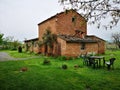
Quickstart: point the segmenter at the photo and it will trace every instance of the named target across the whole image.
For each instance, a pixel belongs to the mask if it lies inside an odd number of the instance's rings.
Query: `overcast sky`
[[[58,3],[58,0],[0,0],[0,33],[3,33],[5,37],[10,36],[14,36],[14,39],[16,39],[20,41],[24,41],[26,37],[26,39],[30,39],[38,37],[38,28],[37,24],[50,17],[62,11],[63,11],[63,7]],[[116,32],[120,32],[120,22],[116,27],[111,30],[97,29],[96,26],[91,25],[93,26],[88,25],[88,34],[91,35],[95,35],[103,39],[107,40],[111,40],[111,34]]]

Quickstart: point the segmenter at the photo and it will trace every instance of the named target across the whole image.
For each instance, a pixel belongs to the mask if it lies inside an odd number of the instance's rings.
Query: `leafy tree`
[[[50,54],[53,54],[53,51],[54,43],[57,43],[57,35],[50,33],[52,32],[48,29],[46,29],[46,31],[43,36],[43,43],[45,46],[45,54],[49,53],[48,52],[48,47],[51,49]]]
[[[111,35],[113,36],[112,37],[114,42],[118,47],[120,50],[120,33],[115,33]]]
[[[38,53],[42,53],[41,52],[40,50],[43,44],[43,42],[42,41],[38,41],[37,44],[40,52]]]
[[[14,40],[14,37],[12,36],[8,36],[4,38],[4,41],[11,42],[15,41]]]
[[[42,41],[38,41],[37,43],[38,47],[40,47],[44,44],[43,43]]]
[[[8,37],[3,38],[3,45],[4,49],[12,49],[13,47],[12,48],[12,43],[14,40],[13,41],[14,37],[10,36],[6,36]]]
[[[17,50],[19,45],[20,47],[21,45],[21,43],[17,40],[13,40],[15,41],[11,42],[11,49],[13,50]]]
[[[26,53],[29,49],[29,46],[26,42],[25,47],[25,48]]]
[[[0,33],[0,46],[3,42],[3,38],[4,34]]]
[[[6,49],[17,50],[18,46],[22,44],[17,40],[16,39],[15,41],[13,36],[8,36],[4,38],[3,39],[3,48]]]
[[[31,49],[32,51],[31,52],[35,51],[33,50],[34,48],[34,41],[31,41]]]
[[[100,28],[100,26],[104,26],[107,30],[107,28],[112,28],[112,27],[117,25],[120,19],[120,0],[59,0],[59,1],[63,6],[66,9],[70,8],[81,12],[79,13],[84,16],[88,21],[91,24],[97,24],[97,27]],[[106,19],[106,17],[108,22],[105,22],[108,24],[104,25],[102,22],[103,19]],[[109,20],[108,18],[109,16]]]

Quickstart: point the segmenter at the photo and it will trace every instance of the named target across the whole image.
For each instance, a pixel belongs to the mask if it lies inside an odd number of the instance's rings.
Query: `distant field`
[[[114,70],[112,70],[108,71],[106,67],[104,69],[103,67],[101,68],[93,69],[92,67],[84,66],[81,58],[69,60],[63,60],[59,58],[61,57],[56,58],[52,57],[47,57],[47,60],[50,60],[51,63],[47,65],[43,65],[43,62],[46,57],[44,56],[40,56],[40,58],[37,58],[19,61],[10,61],[0,62],[0,90],[120,90],[120,51],[118,50],[110,51],[112,50],[107,50],[104,56],[107,61],[110,57],[115,57],[116,59],[114,66]],[[7,51],[9,54],[15,57],[19,58],[28,57],[26,58],[36,56],[35,54],[23,53],[19,53],[16,51]],[[68,65],[68,69],[64,70],[60,67],[64,64]],[[27,68],[25,72],[21,72],[22,67],[23,68]],[[81,67],[77,68],[74,68],[75,65],[79,65]]]
[[[119,48],[114,44],[112,43],[106,43],[106,49],[112,50],[117,49]]]

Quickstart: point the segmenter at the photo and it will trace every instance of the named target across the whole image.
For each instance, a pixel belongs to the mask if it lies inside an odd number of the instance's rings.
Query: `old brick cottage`
[[[102,39],[93,35],[89,36],[87,34],[87,22],[85,18],[80,15],[80,14],[73,10],[67,10],[67,11],[59,13],[38,24],[38,29],[39,33],[38,34],[38,38],[33,39],[29,40],[26,40],[25,43],[29,46],[28,49],[37,53],[45,53],[45,47],[44,45],[40,46],[37,44],[39,41],[43,41],[43,39],[42,38],[47,29],[49,28],[51,32],[57,35],[57,43],[54,45],[52,53],[53,53],[53,55],[69,56],[76,57],[81,55],[82,54],[91,54],[89,53],[103,54],[105,51],[105,41]],[[48,50],[47,50],[49,54],[49,49],[50,48],[47,48]],[[34,45],[31,45],[32,44]]]

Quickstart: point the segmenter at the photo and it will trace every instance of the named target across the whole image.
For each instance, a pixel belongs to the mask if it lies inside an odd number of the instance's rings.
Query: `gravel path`
[[[11,56],[4,52],[0,52],[0,61],[6,61],[11,60],[15,60],[15,58],[11,57]]]
[[[31,57],[27,58],[17,58],[11,57],[8,53],[4,52],[0,52],[0,61],[4,61],[15,60],[25,60],[35,58],[40,58],[40,56]]]

